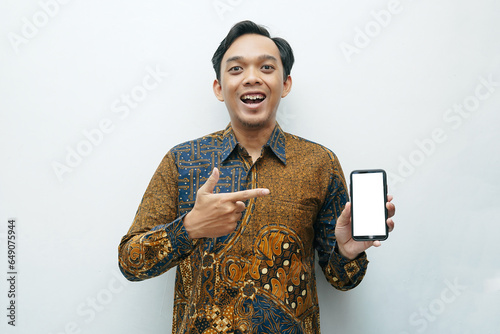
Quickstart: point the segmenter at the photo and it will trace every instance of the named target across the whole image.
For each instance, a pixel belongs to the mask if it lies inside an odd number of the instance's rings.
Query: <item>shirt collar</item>
[[[286,153],[285,136],[284,132],[277,123],[268,141],[265,146],[268,146],[278,159],[286,166]],[[222,143],[223,149],[221,155],[221,161],[225,161],[229,156],[237,145],[238,144],[232,127],[230,123],[223,132],[223,138]]]
[[[223,148],[221,155],[221,161],[225,161],[229,156],[237,145],[237,141],[233,130],[231,124],[229,124],[223,132],[222,146]]]
[[[267,146],[271,149],[274,154],[279,158],[284,165],[286,165],[286,147],[285,134],[277,122],[276,125],[266,145]]]

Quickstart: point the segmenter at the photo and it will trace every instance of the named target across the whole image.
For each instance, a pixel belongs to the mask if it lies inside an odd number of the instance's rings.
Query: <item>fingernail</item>
[[[270,190],[268,189],[264,189],[260,192],[264,195],[266,195],[270,194]]]

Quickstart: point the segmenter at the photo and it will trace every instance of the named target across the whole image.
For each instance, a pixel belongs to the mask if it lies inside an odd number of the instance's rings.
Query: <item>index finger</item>
[[[238,202],[236,201],[245,201],[252,198],[262,197],[268,195],[270,192],[270,190],[266,188],[258,188],[254,189],[250,189],[231,193],[220,194],[220,192],[219,195],[223,195],[228,201]]]

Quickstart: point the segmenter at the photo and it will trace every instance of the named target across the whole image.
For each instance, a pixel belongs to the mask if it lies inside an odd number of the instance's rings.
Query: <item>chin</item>
[[[256,129],[264,127],[266,124],[266,122],[248,122],[244,121],[242,122],[241,122],[244,127],[251,129]]]
[[[263,128],[268,126],[272,124],[274,124],[274,120],[272,117],[262,118],[253,117],[249,117],[247,118],[238,118],[238,122],[243,126],[246,128],[250,129],[254,129]]]

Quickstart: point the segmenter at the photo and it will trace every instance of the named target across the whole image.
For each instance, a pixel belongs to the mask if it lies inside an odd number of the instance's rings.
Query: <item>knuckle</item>
[[[245,201],[251,198],[252,197],[251,194],[253,192],[249,191],[244,191],[246,192],[243,192],[241,197],[243,202],[244,201]]]
[[[235,212],[236,211],[234,206],[230,205],[227,205],[223,207],[223,213],[229,215]]]

